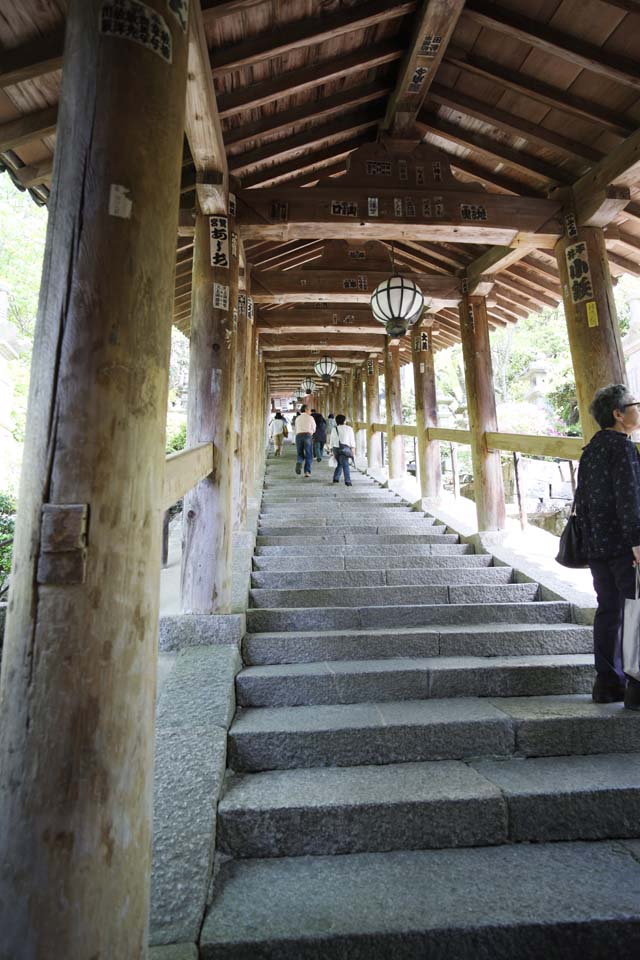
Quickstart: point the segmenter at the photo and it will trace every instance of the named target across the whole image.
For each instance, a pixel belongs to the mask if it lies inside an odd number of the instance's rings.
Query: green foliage
[[[4,585],[10,573],[15,522],[15,516],[17,505],[15,499],[9,494],[0,492],[0,594],[2,594]]]
[[[176,431],[167,436],[166,445],[166,453],[169,454],[177,452],[185,448],[186,444],[186,423],[182,423]]]
[[[35,325],[44,252],[47,217],[46,209],[37,207],[27,193],[22,193],[15,188],[8,175],[0,176],[0,278],[9,288],[9,319],[18,329],[22,337],[32,341]]]

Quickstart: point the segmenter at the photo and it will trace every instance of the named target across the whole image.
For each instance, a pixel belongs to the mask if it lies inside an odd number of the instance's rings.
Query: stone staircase
[[[329,468],[316,464],[310,481],[295,476],[291,456],[268,462],[244,645],[244,668],[236,678],[237,712],[228,736],[228,771],[218,811],[216,870],[211,904],[201,933],[200,957],[233,960],[277,957],[298,960],[393,958],[628,958],[640,956],[640,840],[640,760],[640,718],[617,705],[595,706],[588,697],[593,677],[590,628],[572,623],[569,603],[540,601],[537,584],[514,582],[513,569],[495,564],[358,472],[351,488],[331,484]]]

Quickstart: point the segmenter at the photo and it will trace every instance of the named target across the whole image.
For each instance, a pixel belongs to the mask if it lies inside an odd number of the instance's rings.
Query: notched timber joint
[[[86,564],[89,508],[89,504],[44,504],[42,508],[41,521],[40,551],[37,570],[37,580],[39,584],[64,586],[84,583],[86,578]]]

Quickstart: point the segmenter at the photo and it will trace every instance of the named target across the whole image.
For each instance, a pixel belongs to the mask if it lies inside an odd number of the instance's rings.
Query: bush
[[[17,506],[15,498],[8,494],[0,492],[0,597],[6,588],[7,582],[11,567],[12,550],[15,525],[15,517]]]
[[[183,423],[176,432],[167,436],[166,447],[166,453],[169,454],[177,452],[185,448],[186,444],[186,423]]]

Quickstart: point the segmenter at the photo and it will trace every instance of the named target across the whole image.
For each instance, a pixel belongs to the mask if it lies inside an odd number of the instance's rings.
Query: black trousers
[[[625,677],[622,668],[622,633],[625,599],[635,597],[635,568],[633,564],[633,555],[630,551],[626,554],[605,560],[594,560],[589,563],[598,603],[594,621],[594,652],[596,673],[605,679],[613,681],[624,681]]]

